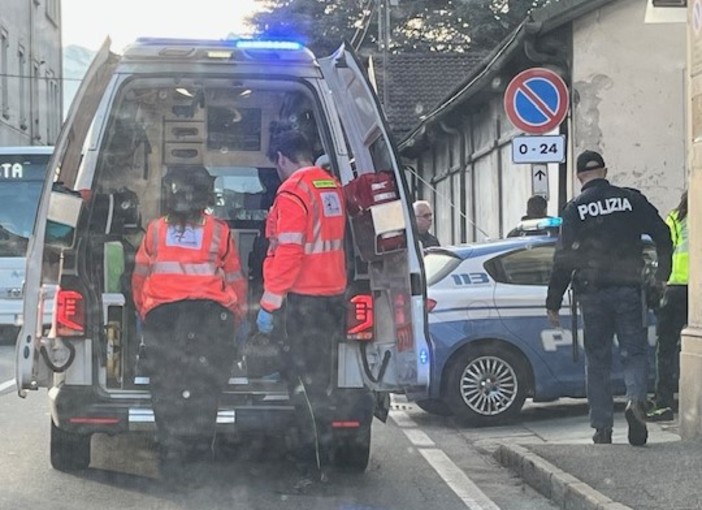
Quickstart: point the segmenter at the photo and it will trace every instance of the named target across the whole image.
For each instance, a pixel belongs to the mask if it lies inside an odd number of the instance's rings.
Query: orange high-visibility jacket
[[[266,236],[270,242],[268,253],[264,263],[264,293],[260,303],[265,310],[272,311],[279,309],[287,292],[315,296],[328,296],[341,294],[346,290],[347,281],[344,242],[346,223],[346,211],[340,184],[332,175],[318,167],[309,167],[298,170],[280,186],[266,221]]]
[[[242,273],[238,252],[227,224],[218,219],[206,214],[200,225],[187,225],[184,230],[180,225],[172,224],[164,217],[151,222],[136,255],[132,283],[132,287],[135,305],[142,319],[152,309],[162,304],[189,299],[200,299],[216,301],[233,312],[240,318],[244,316],[246,307],[247,283]]]

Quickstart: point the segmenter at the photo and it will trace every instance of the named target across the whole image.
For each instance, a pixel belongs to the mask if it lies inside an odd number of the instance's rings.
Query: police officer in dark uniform
[[[594,443],[611,443],[613,420],[613,403],[611,386],[612,336],[617,334],[624,373],[627,396],[625,414],[628,424],[628,439],[630,444],[640,446],[646,444],[647,436],[645,403],[648,383],[648,345],[642,291],[643,252],[642,234],[649,234],[655,244],[658,258],[656,280],[662,284],[667,280],[671,269],[672,242],[669,229],[655,207],[637,190],[614,186],[606,179],[607,169],[601,154],[585,150],[577,159],[577,176],[582,185],[582,193],[565,206],[562,215],[563,222],[554,258],[554,267],[549,284],[546,305],[549,320],[556,327],[560,326],[558,313],[565,290],[572,281],[582,311],[584,323],[584,343],[587,365],[587,393],[590,410],[590,424],[596,431],[593,437]]]

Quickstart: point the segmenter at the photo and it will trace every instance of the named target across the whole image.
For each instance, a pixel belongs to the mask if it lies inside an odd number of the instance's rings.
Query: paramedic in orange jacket
[[[346,213],[340,184],[330,173],[312,163],[314,159],[312,146],[304,135],[296,131],[285,131],[272,136],[268,154],[276,166],[282,183],[278,189],[274,203],[267,218],[266,235],[270,242],[268,254],[264,263],[264,291],[257,320],[258,331],[282,337],[285,343],[286,362],[284,375],[297,410],[302,443],[299,453],[316,453],[317,467],[329,461],[331,434],[331,418],[329,414],[329,389],[333,389],[334,348],[345,333],[345,293],[347,282],[344,242],[346,223]],[[310,422],[310,410],[313,414],[316,427]]]
[[[170,168],[163,180],[167,215],[151,221],[137,253],[132,281],[135,305],[143,323],[144,342],[147,354],[150,387],[163,469],[175,469],[191,456],[203,459],[211,455],[220,396],[228,380],[235,354],[234,337],[237,320],[244,317],[247,286],[242,274],[238,253],[227,224],[204,212],[213,204],[213,179],[203,166],[184,166]]]

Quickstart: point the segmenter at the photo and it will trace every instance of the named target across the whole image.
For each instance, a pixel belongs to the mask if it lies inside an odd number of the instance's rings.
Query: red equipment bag
[[[394,174],[389,171],[381,171],[376,173],[371,172],[360,175],[344,186],[344,193],[347,206],[347,211],[350,216],[355,238],[363,259],[368,262],[379,259],[383,253],[387,253],[403,249],[407,247],[406,236],[404,229],[376,234],[370,207],[399,200],[399,195]]]

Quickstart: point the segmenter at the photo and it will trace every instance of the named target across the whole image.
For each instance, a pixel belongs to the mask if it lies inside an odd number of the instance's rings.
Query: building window
[[[32,137],[36,140],[41,140],[40,111],[41,113],[40,97],[40,65],[41,65],[38,61],[34,60],[32,64],[32,79],[31,102],[31,114],[33,126],[32,129]]]
[[[9,116],[9,90],[8,86],[9,66],[8,60],[9,46],[9,38],[7,30],[3,28],[0,28],[0,109],[3,117],[7,119]]]
[[[22,130],[26,130],[28,128],[27,107],[27,82],[26,59],[24,47],[20,45],[18,49],[18,68],[19,98],[19,125]]]
[[[47,17],[54,25],[58,26],[59,18],[59,5],[58,0],[47,0],[45,5],[46,7],[46,13]]]
[[[45,131],[47,144],[52,138],[53,112],[54,111],[52,91],[52,81],[53,75],[52,71],[48,70],[45,73],[45,77],[44,81],[45,85],[45,105],[46,109],[44,117],[46,120]]]

